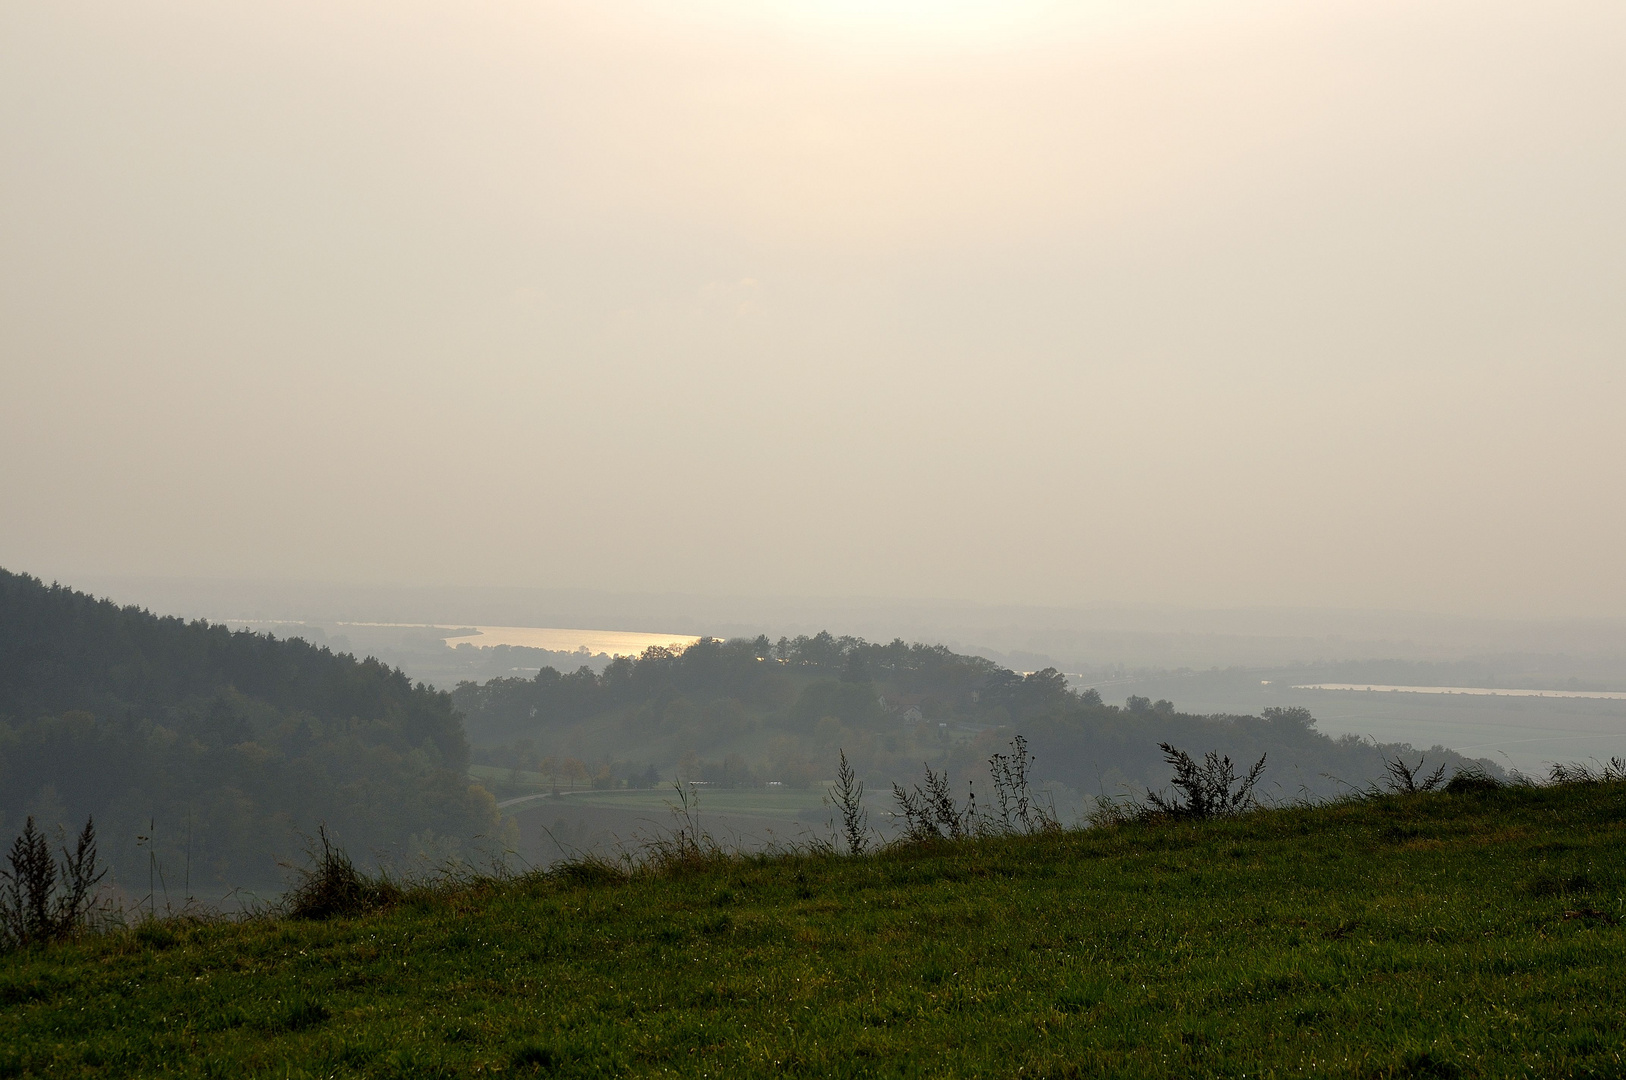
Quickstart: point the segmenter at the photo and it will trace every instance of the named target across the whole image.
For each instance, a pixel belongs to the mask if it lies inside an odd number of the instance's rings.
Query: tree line
[[[1106,703],[1095,689],[1075,688],[1053,667],[1026,674],[937,645],[877,643],[825,633],[795,638],[705,639],[681,653],[658,647],[616,660],[602,672],[541,670],[535,677],[460,684],[453,694],[482,764],[538,771],[552,781],[568,765],[572,783],[643,785],[652,774],[731,786],[781,782],[797,787],[831,778],[830,763],[842,747],[864,779],[883,784],[917,773],[922,761],[986,782],[985,762],[1016,733],[1025,736],[1035,756],[1035,777],[1070,788],[1078,798],[1143,789],[1165,772],[1160,743],[1212,747],[1250,762],[1269,752],[1273,767],[1263,795],[1283,798],[1330,794],[1383,777],[1385,759],[1408,748],[1351,737],[1328,737],[1305,708],[1268,708],[1255,717],[1184,714],[1172,702],[1131,696],[1122,706]],[[1432,760],[1466,762],[1460,755],[1431,748]]]

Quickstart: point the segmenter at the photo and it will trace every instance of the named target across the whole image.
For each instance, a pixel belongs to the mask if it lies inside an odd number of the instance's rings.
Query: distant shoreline
[[[1467,687],[1409,686],[1339,683],[1318,683],[1292,686],[1296,690],[1306,690],[1407,693],[1420,694],[1455,694],[1477,696],[1490,696],[1626,700],[1626,692]]]

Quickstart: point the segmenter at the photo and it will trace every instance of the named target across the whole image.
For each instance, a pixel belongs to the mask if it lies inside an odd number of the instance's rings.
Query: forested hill
[[[423,848],[438,856],[490,829],[496,821],[491,796],[467,781],[468,747],[450,699],[381,664],[290,640],[153,615],[0,569],[0,831],[11,836],[30,813],[49,825],[77,826],[94,813],[104,849],[129,890],[145,890],[151,850],[174,894],[189,865],[193,891],[202,895],[230,885],[270,885],[280,880],[277,862],[299,854],[300,836],[324,823],[356,852],[404,853]]]
[[[823,634],[793,639],[704,640],[678,654],[656,647],[637,659],[619,658],[599,675],[585,668],[567,675],[546,667],[533,679],[511,678],[459,685],[452,697],[464,714],[477,763],[512,768],[516,783],[527,774],[549,784],[635,785],[678,776],[728,786],[773,783],[803,785],[831,777],[840,750],[873,786],[920,779],[922,762],[948,769],[956,782],[977,781],[985,762],[1021,733],[1037,755],[1038,779],[1067,790],[1075,807],[1087,798],[1166,783],[1168,772],[1158,744],[1166,741],[1197,754],[1213,749],[1250,762],[1267,753],[1266,790],[1283,799],[1339,792],[1385,776],[1384,757],[1417,751],[1348,736],[1330,739],[1305,709],[1269,709],[1257,716],[1184,715],[1170,702],[1131,698],[1122,706],[1105,703],[1094,689],[1074,690],[1054,668],[1025,674],[939,646],[875,643]],[[1462,756],[1431,748],[1428,759],[1454,768],[1466,763]]]

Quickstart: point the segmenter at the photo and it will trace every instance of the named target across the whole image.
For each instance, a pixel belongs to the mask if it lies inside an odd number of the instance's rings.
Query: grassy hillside
[[[0,960],[0,1075],[88,1074],[314,1076],[610,1075],[1003,1076],[1619,1076],[1626,1073],[1626,783],[1404,796],[1267,811],[1217,823],[1136,823],[1089,831],[889,849],[874,857],[799,856],[702,860],[628,878],[591,868],[414,893],[384,912],[323,922],[266,919],[231,925],[153,925]]]

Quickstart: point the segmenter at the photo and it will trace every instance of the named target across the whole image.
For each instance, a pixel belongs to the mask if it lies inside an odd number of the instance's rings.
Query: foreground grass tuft
[[[300,880],[283,901],[282,907],[289,918],[321,920],[344,916],[354,916],[389,907],[399,902],[405,894],[402,888],[387,877],[364,875],[355,866],[348,854],[332,843],[324,826],[318,830],[318,839],[309,852],[310,865],[299,870]]]
[[[1610,781],[1558,787],[1482,787],[1259,812],[1211,822],[1139,821],[1103,829],[924,843],[857,858],[827,854],[673,859],[662,869],[584,863],[557,873],[402,892],[388,905],[325,918],[147,926],[0,958],[0,1075],[350,1076],[607,1075],[1006,1076],[1626,1076],[1626,784]]]

